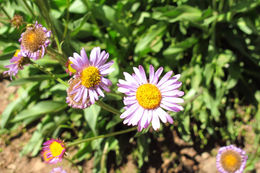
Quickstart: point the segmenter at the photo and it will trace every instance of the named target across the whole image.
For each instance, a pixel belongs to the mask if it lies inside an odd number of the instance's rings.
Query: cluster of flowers
[[[232,145],[227,146],[223,147],[220,148],[216,157],[216,164],[217,168],[220,173],[243,173],[244,170],[246,165],[247,158],[248,158],[246,154],[243,150]],[[42,157],[43,159],[46,163],[55,164],[58,162],[62,161],[62,159],[64,155],[66,150],[64,142],[60,140],[56,139],[52,139],[47,141],[43,144]],[[57,168],[55,168],[57,172],[65,173],[67,172],[60,167]],[[50,173],[55,173],[55,169],[54,171]]]
[[[154,68],[151,64],[149,78],[148,80],[144,69],[141,65],[137,68],[133,67],[134,72],[131,76],[128,72],[124,72],[125,80],[120,79],[118,84],[118,91],[123,93],[127,96],[124,97],[125,111],[120,117],[124,119],[123,123],[128,125],[137,126],[139,131],[148,127],[151,122],[153,129],[158,130],[160,127],[160,120],[165,123],[168,122],[172,124],[174,119],[164,110],[177,112],[183,110],[183,107],[178,104],[183,102],[183,99],[178,97],[183,96],[184,92],[179,90],[182,83],[178,81],[180,77],[179,74],[172,76],[173,72],[171,71],[167,73],[159,80],[164,68],[161,67],[155,72]],[[104,77],[114,70],[111,66],[113,65],[113,61],[106,62],[109,56],[109,54],[97,47],[92,49],[89,60],[84,49],[81,50],[80,55],[74,52],[73,57],[69,57],[68,72],[75,75],[69,80],[69,86],[67,90],[67,102],[71,107],[83,109],[95,103],[99,96],[105,97],[102,89],[109,93],[109,88],[112,84],[110,80]]]
[[[46,49],[46,48],[50,43],[51,31],[47,30],[47,29],[37,22],[33,25],[28,25],[25,32],[21,34],[19,41],[21,43],[20,48],[20,49],[16,51],[16,52],[10,61],[11,64],[4,67],[9,68],[9,70],[5,71],[4,74],[8,74],[12,81],[12,76],[16,76],[19,70],[22,70],[24,65],[28,64],[30,61],[30,59],[36,60],[43,57],[45,53]]]
[[[173,71],[170,71],[161,77],[163,70],[163,66],[156,70],[150,65],[148,79],[143,66],[139,65],[139,67],[133,67],[133,73],[131,74],[124,72],[125,80],[121,79],[118,82],[118,91],[126,95],[123,99],[125,112],[121,114],[120,118],[124,119],[123,123],[132,126],[138,126],[138,132],[151,125],[155,131],[160,128],[160,122],[173,124],[173,120],[168,111],[178,112],[184,109],[179,103],[183,103],[184,100],[180,97],[184,95],[184,92],[179,90],[182,84],[179,80],[181,74],[173,75]],[[69,86],[67,90],[67,96],[66,101],[68,105],[74,108],[84,109],[92,105],[101,97],[105,97],[103,90],[109,93],[112,82],[105,77],[115,69],[111,68],[113,61],[107,62],[109,55],[106,51],[102,51],[98,46],[92,49],[89,59],[84,49],[80,50],[80,54],[74,52],[73,57],[69,57],[67,64],[67,71],[72,77],[69,81]],[[10,69],[4,73],[9,73],[11,78],[17,74],[18,70],[23,69],[23,65],[27,64],[31,59],[36,60],[44,56],[46,48],[50,43],[51,32],[41,25],[36,22],[36,24],[28,26],[26,30],[21,36],[19,40],[21,43],[21,49],[16,52],[14,56],[10,61],[12,64],[5,66]],[[217,156],[217,167],[220,173],[242,173],[244,169],[247,158],[244,151],[231,145],[221,148]],[[58,139],[51,139],[43,144],[42,157],[46,163],[54,164],[62,160],[66,150],[64,142]],[[64,172],[61,168],[55,168],[57,173],[57,171]]]

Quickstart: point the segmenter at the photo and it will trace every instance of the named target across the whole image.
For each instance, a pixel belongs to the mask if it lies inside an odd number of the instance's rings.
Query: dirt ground
[[[176,156],[176,153],[172,153],[170,157],[164,158],[166,157],[161,156],[162,162],[159,168],[149,165],[146,169],[138,171],[137,165],[132,156],[130,155],[126,156],[127,158],[127,163],[118,169],[123,173],[141,172],[158,173],[164,172],[181,173],[188,173],[192,172],[197,173],[218,173],[215,165],[216,159],[211,153],[217,153],[218,148],[212,150],[210,153],[206,152],[199,154],[194,150],[192,146],[190,147],[173,132],[174,139],[173,137],[174,142],[177,146],[181,148],[179,156]],[[48,173],[55,167],[61,166],[69,173],[76,173],[78,172],[77,168],[73,167],[71,163],[64,159],[62,162],[57,165],[52,165],[44,163],[39,155],[36,157],[20,156],[20,152],[25,144],[28,142],[35,128],[31,128],[25,132],[11,138],[10,142],[7,142],[5,136],[0,136],[0,173]],[[17,87],[7,87],[10,81],[4,80],[0,82],[0,114],[1,114],[10,101],[10,96],[14,98],[17,97]],[[93,168],[93,159],[85,161],[81,164],[84,173],[89,173]],[[177,158],[175,157],[180,157],[180,162],[177,167],[173,167],[173,158]],[[260,163],[256,165],[257,169],[257,173],[260,173]],[[119,171],[113,169],[107,170],[112,173]]]

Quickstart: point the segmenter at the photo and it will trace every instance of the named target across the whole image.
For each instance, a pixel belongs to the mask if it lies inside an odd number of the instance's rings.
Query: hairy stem
[[[73,142],[67,144],[66,146],[69,147],[80,144],[81,143],[83,143],[98,139],[103,138],[105,138],[118,135],[131,132],[131,131],[135,131],[137,128],[138,127],[134,127],[129,129],[124,130],[111,133],[103,135],[93,137],[84,139],[77,140]]]
[[[107,104],[102,101],[98,100],[97,102],[96,100],[96,104],[103,108],[104,109],[108,111],[117,115],[121,115],[121,112]]]
[[[60,83],[66,86],[67,87],[69,87],[68,83],[64,81],[60,78],[51,72],[47,70],[42,66],[30,60],[30,64],[31,64],[35,67],[47,74],[49,75],[54,79]]]

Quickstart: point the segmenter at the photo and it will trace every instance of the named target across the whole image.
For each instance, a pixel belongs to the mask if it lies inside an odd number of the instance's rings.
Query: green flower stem
[[[100,106],[102,108],[108,111],[117,115],[121,115],[121,112],[107,104],[102,101],[98,100],[97,102],[96,100],[96,104]]]
[[[9,20],[13,20],[11,18],[4,8],[5,7],[0,6],[1,11],[2,10]]]
[[[28,4],[26,0],[23,0],[24,3],[26,7],[30,12],[34,19],[35,18],[36,18],[35,14],[34,14],[32,9],[31,8]]]
[[[55,59],[60,62],[64,67],[66,63],[67,62],[63,55],[63,54],[60,53],[55,50],[55,49],[48,47],[47,49],[47,53],[48,53],[54,57],[54,59]],[[61,57],[62,58],[57,58],[57,57]]]
[[[67,7],[66,12],[66,16],[65,27],[63,35],[63,41],[65,39],[67,34],[68,28],[69,19],[70,15],[69,10],[70,4],[70,0],[66,0]]]
[[[48,74],[54,79],[60,83],[66,86],[67,87],[69,87],[68,83],[64,81],[60,78],[56,76],[56,75],[51,72],[47,70],[42,66],[30,60],[30,64],[31,64],[45,73]]]
[[[103,135],[93,137],[79,140],[77,140],[73,142],[67,144],[66,147],[69,147],[80,144],[81,143],[89,142],[90,141],[102,138],[105,138],[118,135],[126,133],[137,130],[137,127],[135,127],[128,129],[124,130],[111,133]]]

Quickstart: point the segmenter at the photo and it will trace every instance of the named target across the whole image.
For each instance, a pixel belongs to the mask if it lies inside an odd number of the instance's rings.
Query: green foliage
[[[51,30],[55,37],[52,42],[52,48],[56,49],[66,57],[72,56],[73,52],[79,52],[82,46],[89,52],[94,46],[99,46],[107,51],[115,62],[115,72],[109,76],[113,84],[111,94],[107,94],[103,101],[120,110],[122,109],[121,97],[116,91],[116,84],[119,78],[123,78],[122,71],[132,72],[132,66],[143,65],[147,70],[151,63],[157,68],[161,66],[167,71],[172,70],[177,74],[182,74],[181,80],[183,84],[181,89],[185,92],[184,99],[184,111],[172,114],[175,121],[173,125],[182,139],[200,149],[238,142],[238,137],[244,137],[243,128],[247,125],[252,125],[254,130],[255,138],[254,146],[256,150],[255,155],[250,155],[246,170],[254,170],[254,165],[260,158],[259,140],[260,104],[259,88],[260,52],[260,34],[259,1],[251,0],[221,0],[205,1],[183,0],[168,1],[164,0],[156,1],[139,1],[135,0],[123,1],[94,1],[82,0],[26,1],[33,12],[22,1],[14,0],[10,1],[2,0],[0,6],[6,12],[0,11],[0,15],[5,17],[0,19],[0,69],[2,73],[9,60],[19,46],[18,41],[20,35],[24,30],[25,25],[16,30],[11,25],[7,16],[12,17],[16,14],[22,15],[26,23],[33,23],[37,20]],[[68,141],[78,138],[86,138],[112,132],[124,128],[122,121],[118,116],[103,110],[97,105],[93,105],[83,111],[70,108],[66,106],[66,87],[59,84],[51,77],[30,66],[19,72],[19,78],[12,81],[10,85],[21,85],[19,92],[19,98],[9,104],[1,116],[0,122],[1,128],[6,133],[21,126],[28,128],[37,126],[30,141],[23,149],[22,153],[36,156],[40,149],[42,143],[46,138],[61,137]],[[107,155],[111,152],[115,152],[117,166],[123,163],[123,141],[130,141],[127,135],[123,138],[113,137],[80,144],[77,152],[72,158],[76,163],[95,156],[95,167],[94,172],[106,172]],[[141,135],[131,139],[137,143],[131,151],[139,168],[149,161],[149,154],[150,138]],[[38,62],[64,80],[69,79],[65,72],[65,66],[57,61],[51,54]],[[162,127],[159,133],[163,133],[164,128]]]

